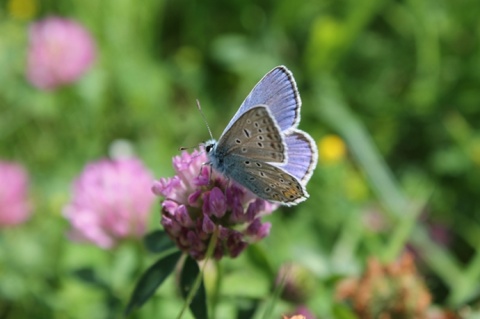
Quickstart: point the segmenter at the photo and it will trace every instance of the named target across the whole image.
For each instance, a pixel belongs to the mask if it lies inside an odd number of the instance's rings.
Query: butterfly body
[[[206,143],[205,147],[210,163],[214,169],[245,187],[261,198],[289,206],[294,205],[308,198],[305,186],[312,174],[317,162],[317,150],[312,138],[306,133],[296,128],[299,122],[300,99],[293,76],[285,67],[279,66],[268,73],[255,87],[243,103],[226,128],[218,141],[211,140]]]

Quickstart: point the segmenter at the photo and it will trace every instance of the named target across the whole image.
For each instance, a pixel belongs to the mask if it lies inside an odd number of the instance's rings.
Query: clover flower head
[[[114,247],[121,239],[133,237],[138,238],[144,235],[146,231],[146,223],[155,197],[148,191],[153,180],[152,176],[139,159],[132,158],[112,160],[106,159],[88,164],[84,170],[74,182],[72,199],[64,209],[64,214],[72,226],[69,236],[73,241],[89,242],[106,249]]]
[[[219,259],[226,255],[236,257],[251,243],[261,240],[269,234],[271,224],[261,222],[262,216],[271,213],[277,206],[256,196],[252,193],[233,181],[227,179],[215,171],[208,165],[204,164],[207,160],[205,153],[202,149],[191,154],[184,151],[180,156],[174,157],[173,166],[177,174],[170,178],[162,178],[154,183],[152,190],[156,195],[163,198],[161,223],[166,231],[179,248],[198,260],[205,258],[206,250],[213,233],[218,231],[218,238],[214,253],[214,258]]]
[[[27,67],[27,79],[36,87],[43,90],[52,90],[60,86],[74,82],[84,74],[90,67],[95,57],[96,53],[94,42],[89,32],[79,23],[72,20],[56,17],[50,17],[32,24],[29,31],[29,43]]]
[[[26,221],[31,216],[31,208],[28,199],[28,190],[29,182],[27,173],[22,166],[16,163],[0,161],[0,188],[0,227],[7,227],[20,224]]]
[[[359,318],[426,318],[431,304],[431,294],[419,272],[416,268],[413,255],[406,253],[396,261],[387,264],[383,264],[375,258],[370,258],[365,271],[360,277],[350,277],[337,282],[336,293],[337,300],[348,301]]]

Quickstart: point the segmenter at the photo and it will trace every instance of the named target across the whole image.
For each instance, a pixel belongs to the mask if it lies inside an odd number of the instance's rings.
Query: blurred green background
[[[404,1],[352,0],[199,1],[109,0],[56,1],[52,0],[14,0],[0,1],[0,159],[21,162],[30,173],[34,216],[26,225],[4,234],[2,243],[5,247],[0,266],[0,288],[3,318],[86,318],[115,317],[118,309],[127,299],[139,270],[149,266],[149,256],[137,257],[129,245],[112,252],[64,241],[68,225],[61,215],[62,206],[68,201],[71,182],[88,162],[107,156],[114,140],[127,140],[157,178],[172,176],[171,158],[179,153],[179,146],[194,146],[210,138],[194,101],[198,98],[214,134],[217,138],[255,83],[275,65],[285,64],[295,75],[303,103],[301,128],[319,142],[320,162],[308,187],[311,198],[295,208],[283,208],[268,218],[273,224],[271,235],[255,248],[265,261],[260,263],[251,251],[234,260],[224,261],[225,281],[220,313],[232,306],[231,296],[268,297],[273,274],[286,260],[302,264],[313,272],[317,288],[307,303],[316,314],[330,317],[335,315],[333,296],[335,278],[360,273],[370,255],[391,262],[406,248],[415,252],[417,263],[436,304],[458,310],[477,303],[479,297],[480,261],[480,100],[479,96],[480,76],[480,3],[474,1],[408,0]],[[92,68],[76,83],[48,93],[32,87],[25,78],[29,23],[51,15],[74,19],[89,29],[97,44],[97,58]],[[155,302],[134,316],[169,318],[169,306],[175,315],[182,302],[172,287],[162,287]],[[107,295],[117,300],[110,305],[104,292],[77,279],[71,272],[83,266],[92,267],[113,286]],[[158,203],[152,212],[150,230],[158,229],[160,216]],[[241,280],[248,274],[255,278],[256,290]],[[289,304],[281,304],[275,313],[289,312]]]

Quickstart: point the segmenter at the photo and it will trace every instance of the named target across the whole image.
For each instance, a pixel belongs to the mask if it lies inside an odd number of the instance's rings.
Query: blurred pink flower
[[[432,222],[434,221],[427,223],[427,228],[431,238],[433,241],[440,245],[447,246],[452,242],[452,238],[453,236],[451,231],[448,226],[442,223],[438,222]]]
[[[190,254],[195,259],[200,260],[204,258],[210,238],[217,227],[219,234],[218,241],[214,253],[214,258],[219,259],[225,255],[236,257],[252,242],[258,241],[268,235],[271,227],[270,223],[261,223],[261,217],[272,212],[277,206],[259,198],[249,191],[232,181],[226,179],[214,171],[207,165],[202,165],[208,160],[204,151],[195,151],[191,154],[185,152],[173,159],[173,165],[177,175],[171,178],[162,178],[153,185],[152,189],[155,194],[164,198],[162,205],[162,217],[161,222],[165,230],[176,243],[180,249]]]
[[[315,277],[310,270],[300,264],[292,262],[287,262],[281,266],[278,272],[274,283],[275,287],[282,287],[280,297],[284,300],[298,305],[307,302],[312,296],[317,288],[315,280],[311,279]]]
[[[29,32],[29,46],[27,68],[27,76],[30,82],[39,89],[50,90],[62,85],[74,82],[82,75],[86,72],[91,65],[95,57],[95,46],[92,37],[84,27],[75,21],[56,17],[50,17],[31,25]]]
[[[378,233],[387,232],[390,226],[388,220],[382,212],[381,208],[376,205],[372,204],[368,204],[363,210],[361,217],[362,222],[364,227],[369,231],[373,233]]]
[[[155,198],[149,190],[152,184],[153,179],[151,175],[140,161],[136,159],[129,159],[109,160],[105,159],[89,164],[73,184],[73,195],[70,202],[64,209],[64,215],[69,221],[72,227],[70,238],[75,241],[90,242],[102,248],[113,248],[120,239],[132,237],[137,238],[145,234],[147,220]]]
[[[18,164],[6,162],[0,162],[0,227],[5,227],[22,223],[30,217],[31,209],[28,199],[28,176],[25,170]]]
[[[298,306],[296,310],[292,313],[295,315],[302,317],[306,319],[316,319],[316,317],[310,310],[307,306],[303,305],[302,306]]]

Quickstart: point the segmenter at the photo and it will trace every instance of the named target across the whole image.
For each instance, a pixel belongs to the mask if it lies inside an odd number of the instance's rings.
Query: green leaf
[[[104,281],[97,277],[97,276],[93,268],[89,267],[83,267],[81,268],[75,269],[72,273],[73,276],[85,283],[94,286],[107,290],[108,286]]]
[[[122,302],[120,298],[118,298],[109,285],[103,280],[97,276],[93,268],[87,267],[83,267],[73,271],[73,276],[80,280],[86,284],[91,285],[102,290],[105,294],[105,304],[108,305],[109,315],[107,318],[114,318],[118,317],[118,313],[121,313],[122,309]]]
[[[197,276],[201,276],[200,269],[197,262],[189,256],[186,260],[182,270],[180,282],[181,290],[183,298],[186,299],[190,291],[193,286]],[[192,301],[189,306],[191,311],[196,319],[207,319],[208,315],[206,297],[206,293],[204,284],[203,279]]]
[[[358,319],[358,318],[354,312],[348,307],[344,305],[340,304],[334,304],[332,308],[332,311],[334,315],[334,318],[339,319]]]
[[[156,290],[170,274],[173,270],[182,254],[181,252],[175,252],[175,253],[162,257],[143,274],[137,284],[133,292],[130,300],[125,312],[126,316],[130,314],[132,310],[139,308],[154,294]]]
[[[250,245],[246,252],[248,257],[252,264],[253,264],[259,268],[262,271],[270,278],[273,278],[275,275],[275,271],[269,260],[268,255],[264,247],[257,244],[252,244],[254,245]]]
[[[253,318],[254,315],[257,310],[260,303],[259,299],[245,298],[239,298],[236,303],[238,304],[238,308],[237,312],[236,319],[248,319]]]
[[[144,237],[144,243],[148,251],[149,251],[153,253],[160,253],[172,248],[176,247],[175,244],[170,238],[167,233],[161,230],[151,232]]]

